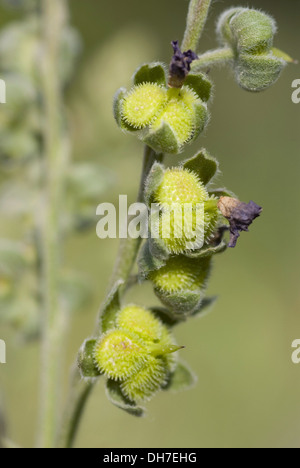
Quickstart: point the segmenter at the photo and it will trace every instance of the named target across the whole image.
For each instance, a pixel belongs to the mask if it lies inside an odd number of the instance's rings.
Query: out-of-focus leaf
[[[4,239],[0,239],[0,274],[11,276],[17,275],[22,270],[28,265],[29,261],[28,255],[26,253],[26,249],[24,245],[20,243],[9,240]]]
[[[11,181],[0,186],[0,213],[6,216],[11,217],[28,215],[33,216],[34,205],[37,200],[37,192],[34,186],[26,186],[18,181],[14,182]]]
[[[92,291],[88,278],[77,272],[69,272],[65,273],[61,279],[60,286],[61,302],[66,309],[66,310],[73,311],[81,308],[87,303],[90,298]]]

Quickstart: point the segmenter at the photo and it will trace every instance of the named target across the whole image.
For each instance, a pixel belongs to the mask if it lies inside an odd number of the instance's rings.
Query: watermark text
[[[4,340],[0,339],[0,364],[6,364],[6,344]]]
[[[128,205],[127,195],[120,195],[118,209],[111,203],[102,203],[97,207],[96,214],[101,217],[97,224],[96,232],[99,239],[125,239],[129,238],[134,239],[140,238],[147,239],[150,237],[153,239],[183,239],[187,249],[199,249],[204,245],[205,217],[204,203],[199,203],[195,204],[189,203],[182,204],[174,203],[162,207],[153,202],[149,207],[145,204],[141,203],[135,203],[129,206]]]
[[[292,348],[295,348],[295,352],[294,350],[291,357],[293,363],[295,364],[299,364],[300,362],[300,339],[295,339],[292,344]]]
[[[300,102],[300,79],[295,79],[292,83],[292,88],[296,88],[295,89],[292,94],[292,102],[295,104],[299,104]]]
[[[4,80],[0,79],[0,102],[1,104],[5,104],[6,102],[6,84]]]

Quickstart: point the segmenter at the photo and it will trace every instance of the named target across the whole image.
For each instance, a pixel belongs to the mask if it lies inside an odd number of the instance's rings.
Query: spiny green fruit
[[[118,315],[117,322],[118,329],[119,328],[133,332],[138,335],[142,339],[147,341],[151,340],[154,341],[160,339],[162,334],[162,325],[160,321],[149,311],[141,307],[133,305],[125,306]]]
[[[174,135],[179,148],[182,148],[184,144],[196,138],[206,125],[208,121],[208,114],[206,105],[201,100],[192,89],[184,85],[181,89],[173,88],[168,89],[167,94],[168,100],[164,108],[158,117],[153,123],[150,128],[150,138],[152,138],[156,132],[158,136],[156,144],[158,149],[169,153],[167,144],[165,148],[164,134],[160,135],[159,130],[163,128],[165,124],[169,127]]]
[[[162,207],[177,203],[181,204],[190,203],[194,204],[201,203],[208,199],[208,192],[197,175],[193,172],[180,167],[169,169],[166,170],[162,181],[155,193],[154,196],[155,201]]]
[[[193,312],[194,309],[200,305],[204,297],[204,294],[211,268],[211,257],[207,257],[198,259],[192,259],[181,255],[170,257],[165,266],[150,273],[149,278],[153,283],[155,292],[161,301],[169,308],[179,315],[187,315]]]
[[[183,253],[189,250],[195,250],[201,248],[206,241],[208,241],[216,226],[218,218],[217,200],[210,198],[208,193],[205,187],[195,173],[183,168],[175,168],[166,170],[162,181],[154,194],[154,200],[162,209],[159,225],[154,228],[159,232],[154,233],[162,239],[169,252],[174,254]]]
[[[94,363],[99,372],[104,374],[109,378],[120,382],[122,393],[134,403],[148,399],[165,385],[168,375],[176,368],[176,357],[173,353],[181,348],[176,345],[172,336],[166,327],[150,310],[134,305],[127,305],[116,316],[116,328],[103,335],[94,345],[93,357]],[[89,374],[94,375],[95,371],[90,361],[90,352],[85,356],[81,356],[81,369],[88,369]],[[90,340],[91,345],[94,340]]]
[[[149,356],[143,368],[137,373],[122,383],[121,388],[125,396],[126,396],[132,401],[139,402],[151,398],[165,383],[167,374],[167,370],[164,362],[160,359]]]
[[[277,81],[289,58],[286,54],[278,53],[276,49],[273,49],[273,42],[277,29],[276,23],[273,18],[263,12],[252,9],[244,8],[234,8],[226,11],[220,18],[218,23],[217,30],[221,43],[231,47],[234,53],[234,66],[236,78],[239,85],[246,90],[256,92],[266,89]]]
[[[94,357],[96,364],[100,371],[104,373],[109,377],[116,380],[123,380],[135,373],[141,368],[147,357],[147,352],[142,342],[138,337],[138,336],[127,331],[118,330],[114,330],[101,337],[101,338],[96,345],[94,352]]]
[[[187,84],[179,88],[171,88],[166,85],[165,71],[161,64],[143,65],[135,74],[133,88],[128,92],[122,89],[117,92],[114,101],[114,115],[119,126],[126,131],[135,132],[137,137],[157,152],[179,153],[185,144],[195,139],[204,129],[208,122],[209,118],[206,101],[210,98],[211,84],[201,74],[187,77]]]
[[[141,129],[151,124],[167,101],[167,92],[163,87],[153,83],[144,83],[134,87],[123,100],[122,110],[124,119],[128,124],[137,129]]]

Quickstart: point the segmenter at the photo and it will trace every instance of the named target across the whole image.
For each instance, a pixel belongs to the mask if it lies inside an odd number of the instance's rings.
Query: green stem
[[[142,240],[141,238],[135,239],[128,238],[121,240],[117,259],[110,284],[110,289],[119,280],[124,280],[124,288],[125,288],[134,264]],[[152,149],[145,145],[142,175],[137,199],[137,203],[142,203],[144,200],[144,186],[149,173],[153,165],[154,161],[162,161],[162,155],[157,155]]]
[[[191,0],[190,2],[188,14],[187,19],[187,23],[181,48],[184,51],[191,49],[196,52],[197,46],[199,41],[206,22],[210,6],[212,0]]]
[[[232,61],[234,58],[234,51],[230,48],[221,48],[215,50],[209,51],[200,56],[199,56],[198,60],[194,61],[191,66],[192,72],[200,72],[203,68],[207,68],[218,64]]]
[[[63,428],[59,444],[61,448],[72,448],[78,430],[83,412],[89,396],[95,384],[95,380],[87,382],[80,379],[79,373],[76,365],[74,371],[73,380],[74,384],[71,389],[71,395],[68,399],[68,405],[63,424]],[[121,293],[125,294],[126,290],[126,286],[130,278],[131,272],[137,257],[138,253],[142,238],[135,239],[128,238],[121,242],[117,259],[111,281],[112,286],[118,280],[124,280],[124,287]],[[144,202],[144,189],[145,183],[154,162],[163,160],[163,155],[157,155],[153,150],[146,146],[144,152],[144,159],[140,185],[137,200],[139,202]]]
[[[42,358],[41,381],[40,425],[38,439],[38,447],[53,448],[55,444],[59,422],[59,387],[61,383],[62,346],[65,336],[66,316],[59,303],[60,242],[59,229],[59,214],[61,205],[68,154],[67,148],[64,144],[64,136],[62,132],[62,99],[59,74],[59,55],[62,33],[66,18],[66,9],[65,0],[43,0],[41,15],[43,35],[43,54],[41,60],[41,72],[44,124],[44,175],[45,193],[43,203],[43,213],[41,231],[42,237],[44,308],[42,339]]]
[[[59,441],[59,448],[72,448],[74,443],[75,439],[86,404],[95,384],[95,380],[86,381],[81,379],[77,367],[73,369],[71,387],[68,403],[67,411],[64,418],[61,437]]]

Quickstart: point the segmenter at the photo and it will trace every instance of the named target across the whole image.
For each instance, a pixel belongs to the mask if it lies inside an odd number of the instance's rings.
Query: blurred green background
[[[300,170],[300,107],[291,102],[292,81],[300,76],[300,65],[288,66],[277,84],[267,91],[259,94],[250,94],[238,88],[229,69],[212,69],[211,76],[215,83],[215,96],[211,107],[212,119],[207,131],[184,156],[191,154],[200,146],[204,146],[219,159],[222,172],[217,183],[231,189],[244,201],[254,200],[264,207],[263,216],[252,226],[249,234],[243,234],[236,248],[217,258],[208,293],[220,295],[213,312],[200,320],[190,321],[176,330],[177,341],[187,347],[181,354],[198,376],[198,385],[190,391],[177,394],[160,393],[148,404],[148,416],[144,419],[135,419],[113,407],[106,399],[101,381],[89,401],[77,441],[76,447],[300,447],[300,367],[291,362],[291,342],[300,337],[300,248],[299,180]],[[99,194],[99,202],[116,202],[119,194],[128,194],[131,203],[135,200],[141,164],[142,145],[119,131],[112,118],[111,103],[115,90],[130,83],[130,77],[139,63],[156,60],[169,61],[171,53],[170,41],[183,37],[188,0],[153,0],[149,2],[138,0],[70,0],[72,21],[82,36],[84,48],[72,83],[67,92],[73,143],[73,158],[83,161],[96,161],[101,164],[109,182]],[[7,364],[0,367],[0,381],[3,403],[9,417],[9,435],[23,447],[33,447],[38,395],[39,348],[36,342],[23,346],[11,329],[1,326],[0,335],[7,343]],[[106,292],[118,247],[118,240],[98,240],[94,228],[83,235],[73,236],[65,247],[64,262],[67,267],[79,269],[89,277],[94,290],[93,300],[81,312],[74,315],[66,348],[65,373],[62,388],[67,389],[70,365],[83,340],[92,333],[97,310]],[[219,14],[228,6],[254,6],[270,13],[277,19],[279,30],[275,45],[300,60],[300,0],[215,2],[201,44],[202,51],[216,46],[215,21]],[[146,304],[157,303],[150,286],[146,284],[131,291],[128,300]],[[0,222],[0,237],[19,237],[22,229],[16,224]],[[1,9],[1,25],[5,24],[19,14]],[[180,159],[168,158],[170,165]]]

